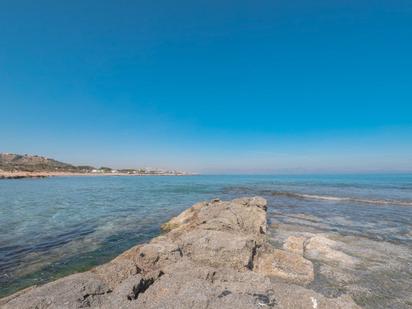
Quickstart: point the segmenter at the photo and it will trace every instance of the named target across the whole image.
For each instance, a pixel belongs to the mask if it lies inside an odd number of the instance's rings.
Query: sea
[[[224,200],[245,196],[264,196],[268,201],[268,221],[270,242],[280,248],[287,237],[293,235],[319,235],[332,239],[338,244],[339,249],[357,262],[349,265],[342,265],[338,262],[313,260],[316,274],[315,279],[308,287],[328,297],[338,297],[343,294],[350,294],[359,305],[366,308],[412,308],[412,174],[376,174],[346,175],[224,175],[160,176],[55,177],[40,179],[0,180],[0,297],[8,295],[28,286],[45,283],[75,272],[84,271],[108,261],[134,245],[145,242],[161,233],[160,225],[196,202],[216,198]]]

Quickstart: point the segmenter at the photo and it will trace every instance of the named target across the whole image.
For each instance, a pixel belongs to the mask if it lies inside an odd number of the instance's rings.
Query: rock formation
[[[209,202],[198,203],[163,225],[163,229],[168,232],[155,238],[151,242],[133,247],[110,262],[86,272],[72,275],[44,285],[27,289],[0,300],[0,308],[111,308],[174,308],[178,309],[191,308],[234,308],[238,309],[263,308],[358,308],[351,298],[345,295],[333,299],[327,298],[305,287],[314,279],[314,272],[312,262],[302,256],[303,239],[290,239],[284,250],[274,248],[268,243],[266,233],[266,201],[259,197],[237,199],[225,202],[216,199]]]

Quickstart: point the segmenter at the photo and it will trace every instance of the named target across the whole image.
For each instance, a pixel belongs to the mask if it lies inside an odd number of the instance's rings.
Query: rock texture
[[[304,251],[304,245],[306,238],[301,236],[299,237],[295,236],[291,236],[289,237],[288,237],[283,246],[284,249],[291,252],[301,255],[303,255]]]
[[[256,257],[254,270],[259,273],[263,274],[270,277],[278,277],[283,279],[288,282],[302,284],[307,284],[313,281],[314,277],[313,263],[299,255],[281,250],[275,249],[273,250],[264,250],[267,252],[259,253]]]
[[[266,231],[266,201],[259,197],[252,197],[223,202],[216,199],[209,202],[198,203],[163,225],[167,233],[153,239],[150,243],[136,246],[125,252],[110,262],[84,273],[75,274],[41,286],[27,289],[0,300],[1,308],[163,308],[220,308],[246,308],[359,308],[348,296],[331,299],[325,297],[305,287],[314,278],[312,262],[302,256],[303,241],[291,239],[285,250],[275,249],[267,242]]]
[[[326,262],[336,263],[342,266],[350,266],[356,264],[357,262],[356,258],[348,255],[341,251],[335,249],[341,246],[338,242],[321,235],[318,235],[307,240],[305,244],[305,256],[313,259],[320,260]]]

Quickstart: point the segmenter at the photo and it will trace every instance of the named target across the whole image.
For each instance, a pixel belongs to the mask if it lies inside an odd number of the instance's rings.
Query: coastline
[[[0,299],[0,307],[5,308],[149,308],[237,308],[319,308],[359,308],[348,294],[343,294],[334,298],[329,298],[307,287],[314,279],[314,264],[302,255],[299,239],[289,238],[285,249],[275,249],[268,240],[267,229],[267,201],[260,197],[248,197],[223,202],[218,199],[197,203],[161,226],[165,233],[144,244],[133,247],[109,262],[85,272],[71,275],[43,285],[30,287],[4,298]]]
[[[106,176],[192,176],[196,174],[188,173],[161,173],[163,174],[155,173],[140,174],[120,173],[119,172],[113,173],[88,173],[66,172],[26,172],[22,171],[16,172],[8,172],[0,171],[0,179],[14,179],[37,178],[61,177],[80,176],[89,176],[93,177]]]
[[[0,182],[1,226],[5,232],[0,237],[2,256],[0,260],[0,298],[4,297],[29,286],[39,286],[70,274],[89,270],[99,265],[105,264],[137,244],[146,243],[161,234],[160,226],[195,202],[207,200],[217,196],[226,201],[243,196],[263,196],[268,202],[267,219],[268,239],[277,249],[290,248],[296,245],[300,248],[297,252],[303,256],[315,264],[315,279],[308,287],[328,297],[338,297],[343,292],[351,295],[355,302],[366,309],[405,308],[411,303],[410,293],[411,281],[409,274],[412,257],[412,221],[412,207],[405,207],[400,201],[412,202],[411,190],[412,176],[383,175],[295,176],[238,176],[200,175],[196,177],[63,177],[46,180],[11,180]]]

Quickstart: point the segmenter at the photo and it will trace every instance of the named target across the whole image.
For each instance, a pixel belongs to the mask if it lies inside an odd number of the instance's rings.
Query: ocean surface
[[[243,196],[261,195],[269,201],[269,230],[272,243],[280,247],[287,236],[304,234],[309,235],[317,234],[324,235],[338,242],[342,251],[357,261],[351,266],[315,261],[316,279],[309,287],[329,297],[335,297],[345,293],[350,293],[357,303],[367,308],[412,308],[412,175],[392,175],[241,176],[131,177],[59,177],[43,179],[0,180],[0,297],[33,284],[41,284],[71,273],[85,270],[107,261],[136,244],[146,241],[160,233],[160,224],[199,201],[215,198],[228,199]]]

